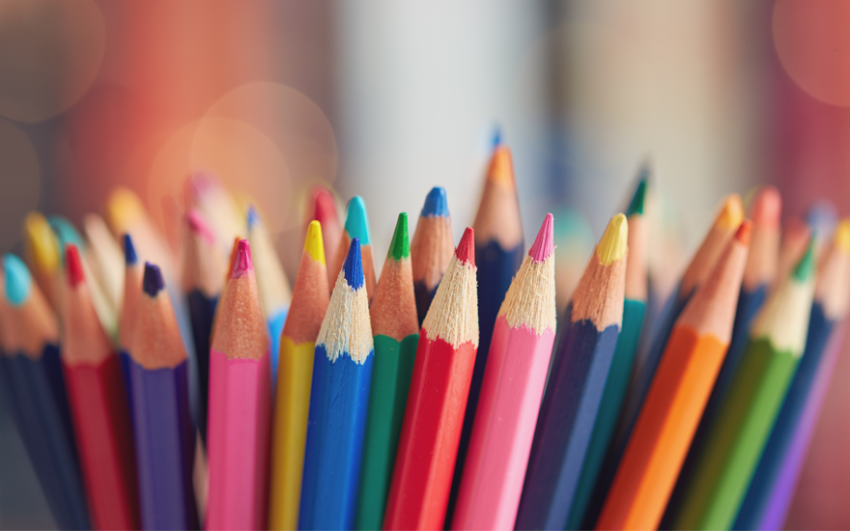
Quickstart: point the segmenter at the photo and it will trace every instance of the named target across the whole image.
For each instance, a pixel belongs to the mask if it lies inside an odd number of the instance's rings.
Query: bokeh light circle
[[[0,184],[2,188],[0,195],[0,251],[8,251],[20,238],[22,223],[25,216],[29,211],[37,208],[41,189],[41,181],[38,161],[35,150],[27,135],[11,122],[0,118]]]
[[[803,91],[822,102],[837,106],[850,106],[850,2],[843,0],[779,0],[774,4],[773,19],[773,38],[778,56],[786,72]]]
[[[105,25],[101,12],[93,0],[0,0],[0,115],[23,122],[36,122],[45,120],[66,110],[84,94],[96,77],[104,55],[106,39]]]

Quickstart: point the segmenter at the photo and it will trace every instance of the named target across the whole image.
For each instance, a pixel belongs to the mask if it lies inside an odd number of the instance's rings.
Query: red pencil
[[[86,284],[79,252],[75,245],[69,244],[66,250],[65,262],[67,275],[63,309],[64,337],[62,357],[69,401],[80,458],[84,482],[90,504],[95,527],[99,529],[138,529],[138,519],[136,475],[133,442],[130,429],[130,416],[118,356],[114,353],[94,311]]]
[[[467,228],[446,271],[422,326],[389,497],[384,520],[384,529],[440,529],[443,525],[479,338],[473,229]]]
[[[326,264],[332,265],[336,264],[337,250],[342,233],[342,228],[338,215],[336,198],[329,189],[321,185],[314,185],[310,190],[308,197],[307,214],[304,225],[304,235],[311,221],[318,221],[321,226]],[[330,266],[327,271],[329,286],[334,286],[337,277]]]

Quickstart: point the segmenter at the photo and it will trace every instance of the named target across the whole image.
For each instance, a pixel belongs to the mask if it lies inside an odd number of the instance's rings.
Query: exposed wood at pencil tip
[[[461,250],[471,248],[472,232],[468,229],[458,247],[459,254],[465,257],[466,261],[462,261],[457,255],[452,258],[442,280],[422,325],[422,329],[430,341],[439,338],[456,348],[469,341],[477,348],[479,341],[478,308],[476,285],[476,269],[474,265],[474,254],[470,257],[469,251]]]
[[[411,262],[410,258],[404,258],[400,260],[386,259],[374,295],[370,310],[373,336],[384,335],[400,341],[406,336],[418,333],[418,320],[416,311]]]
[[[259,214],[255,210],[248,231],[248,239],[251,243],[253,257],[261,303],[264,313],[267,317],[284,308],[288,307],[292,296],[290,286],[279,260],[269,231]]]
[[[781,212],[781,198],[777,190],[773,187],[764,187],[759,192],[753,203],[752,211],[753,225],[752,237],[749,255],[743,278],[743,287],[751,292],[761,285],[770,285],[775,281],[779,256],[780,236],[779,223]]]
[[[347,355],[358,364],[364,363],[373,350],[373,342],[371,325],[369,313],[369,304],[365,284],[358,289],[353,289],[345,279],[345,271],[341,270],[337,278],[336,284],[331,295],[330,302],[317,339],[317,345],[324,345],[328,357],[331,362],[335,362],[340,356]]]
[[[326,313],[330,298],[325,261],[317,260],[313,253],[322,253],[321,229],[318,222],[314,221],[309,228],[305,242],[305,246],[294,286],[290,312],[287,316],[282,333],[293,340],[296,345],[309,341],[313,342],[317,339],[323,319]]]
[[[501,145],[494,150],[488,169],[478,210],[473,225],[476,236],[476,242],[480,245],[485,245],[491,241],[496,241],[504,250],[513,249],[522,242],[522,229],[517,192],[510,152],[507,146]]]
[[[686,296],[705,281],[716,263],[727,243],[744,218],[743,204],[739,194],[732,194],[724,199],[720,210],[706,236],[687,267],[682,277],[680,292],[680,296]]]
[[[183,240],[183,289],[187,292],[197,289],[208,298],[212,298],[220,294],[223,287],[226,268],[224,261],[200,212],[192,211],[186,219],[186,229]]]
[[[112,354],[111,345],[96,315],[82,271],[79,256],[75,246],[69,245],[66,251],[65,259],[67,270],[66,288],[63,304],[63,346],[62,355],[68,364],[98,364]]]
[[[839,321],[846,315],[850,296],[850,220],[846,219],[838,223],[832,243],[826,251],[818,272],[814,297],[824,308],[824,313],[831,319]]]
[[[129,353],[136,363],[149,370],[175,367],[187,359],[187,354],[182,341],[172,305],[167,291],[161,289],[154,298],[144,294],[140,298],[136,315],[135,331]]]
[[[413,278],[418,282],[423,282],[428,289],[432,290],[440,281],[454,253],[454,249],[450,217],[430,216],[426,217],[420,217],[412,240],[410,254],[411,254]]]
[[[233,277],[227,282],[224,293],[220,299],[217,310],[211,344],[212,349],[224,354],[230,359],[259,359],[269,351],[269,337],[261,309],[255,276],[252,268],[238,267],[244,272],[239,276]],[[238,265],[234,264],[234,270]]]

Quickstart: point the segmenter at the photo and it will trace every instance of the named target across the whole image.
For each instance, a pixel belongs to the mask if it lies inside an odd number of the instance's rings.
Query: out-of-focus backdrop
[[[801,215],[818,197],[831,200],[840,214],[850,214],[850,6],[845,0],[781,0],[764,2],[644,0],[481,0],[410,2],[343,0],[197,0],[116,2],[108,0],[0,0],[0,251],[19,250],[21,220],[30,209],[62,214],[79,223],[86,212],[101,211],[109,191],[118,184],[136,190],[160,223],[170,203],[182,204],[182,182],[189,169],[212,169],[232,191],[256,203],[267,218],[288,271],[294,274],[304,194],[311,183],[328,183],[344,200],[359,193],[369,206],[376,257],[383,257],[398,211],[418,212],[428,188],[440,184],[447,189],[457,237],[475,214],[483,168],[496,129],[513,151],[527,241],[545,212],[553,211],[559,223],[559,260],[583,264],[606,220],[622,205],[641,160],[652,161],[659,196],[656,208],[676,243],[654,253],[674,273],[697,245],[723,195],[774,182],[783,194],[786,216]],[[850,353],[845,353],[838,366],[789,521],[789,528],[850,528]],[[0,414],[0,528],[39,528],[53,525],[8,419]]]

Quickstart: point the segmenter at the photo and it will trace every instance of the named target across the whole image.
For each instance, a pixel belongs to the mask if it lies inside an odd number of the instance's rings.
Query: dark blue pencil
[[[188,360],[180,335],[174,312],[167,294],[161,272],[157,266],[146,263],[136,318],[134,338],[130,353],[131,358],[132,400],[135,445],[138,475],[142,528],[147,529],[198,529],[198,522],[192,480],[194,449],[194,431],[189,413],[188,388]]]
[[[3,258],[5,296],[4,304],[8,305],[4,311],[3,319],[7,321],[4,331],[5,339],[11,339],[16,348],[5,358],[6,379],[14,399],[17,423],[31,461],[51,511],[58,526],[63,529],[87,528],[91,526],[72,429],[58,347],[59,333],[56,318],[45,299],[34,284],[27,268],[17,256],[7,254]]]
[[[434,187],[427,195],[411,242],[410,253],[418,320],[420,327],[427,313],[445,271],[454,253],[454,248],[450,214],[447,203],[446,191],[441,187]]]
[[[571,298],[561,325],[562,331],[553,354],[555,358],[539,413],[516,523],[516,529],[564,529],[575,497],[590,440],[621,327],[624,301],[628,227],[626,217],[620,213],[611,220]]]
[[[132,415],[134,410],[133,405],[132,380],[131,375],[132,359],[130,355],[130,346],[135,326],[138,303],[141,295],[142,271],[132,238],[129,234],[125,234],[122,239],[125,259],[125,265],[124,286],[118,328],[118,353],[130,414]]]
[[[360,253],[360,240],[354,237],[335,286],[316,344],[305,453],[298,529],[353,529],[358,492],[363,444],[367,414],[374,354],[367,295]]]

